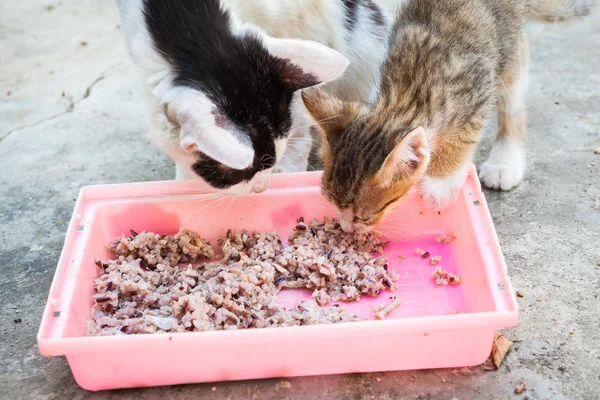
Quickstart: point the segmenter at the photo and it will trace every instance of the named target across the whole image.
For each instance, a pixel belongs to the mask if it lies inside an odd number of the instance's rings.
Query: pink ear
[[[405,134],[401,134],[401,138],[398,139],[397,143],[387,157],[378,173],[379,178],[384,184],[389,185],[396,179],[401,176],[416,173],[424,173],[430,161],[430,154],[424,129],[422,127],[418,127]]]
[[[270,37],[265,35],[264,43],[270,53],[275,56],[289,60],[294,64],[300,67],[305,73],[313,75],[322,83],[330,81],[342,75],[350,63],[343,55],[336,51],[319,43],[307,40],[293,39],[282,39]]]
[[[169,119],[177,124],[180,128],[179,139],[182,150],[189,152],[199,152],[233,169],[242,170],[251,166],[254,159],[254,149],[236,138],[231,130],[217,126],[213,112],[215,106],[206,96],[199,91],[187,88],[176,87],[170,89],[163,98],[162,102],[167,104],[167,111]]]

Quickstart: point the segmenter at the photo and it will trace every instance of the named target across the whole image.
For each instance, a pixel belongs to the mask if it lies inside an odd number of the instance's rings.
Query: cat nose
[[[344,232],[350,233],[354,232],[355,226],[354,228],[353,217],[354,217],[352,212],[348,210],[342,210],[338,209],[335,211],[337,211],[341,227]]]
[[[346,219],[344,218],[343,217],[340,221],[340,224],[344,232],[350,233],[354,232],[354,224]]]

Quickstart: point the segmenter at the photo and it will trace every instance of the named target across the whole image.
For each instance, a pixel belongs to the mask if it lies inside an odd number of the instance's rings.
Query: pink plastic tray
[[[458,200],[442,211],[428,209],[417,194],[411,195],[404,205],[390,215],[382,226],[391,242],[385,254],[390,258],[389,267],[400,274],[399,289],[394,295],[402,298],[403,304],[385,320],[342,324],[228,331],[105,337],[85,337],[85,321],[90,313],[93,280],[98,272],[93,260],[99,256],[108,256],[103,246],[122,232],[147,230],[173,234],[180,226],[201,232],[203,236],[214,241],[230,228],[265,231],[275,229],[285,238],[299,216],[309,219],[336,215],[320,193],[320,172],[273,176],[270,189],[262,193],[231,199],[215,200],[200,182],[155,182],[84,187],[81,191],[69,227],[38,334],[39,351],[46,356],[66,356],[78,385],[89,390],[97,390],[260,378],[469,366],[483,363],[490,353],[495,329],[517,325],[517,305],[485,199],[473,167]],[[464,280],[460,286],[436,287],[431,278],[432,267],[428,261],[414,255],[415,246],[443,257],[443,268],[462,275]],[[370,317],[373,304],[389,301],[390,292],[382,292],[377,299],[365,298],[361,302],[347,304],[348,309],[361,316]],[[458,238],[449,245],[437,245],[434,240],[440,233],[458,232]],[[302,291],[283,291],[282,301],[290,303],[311,295]]]

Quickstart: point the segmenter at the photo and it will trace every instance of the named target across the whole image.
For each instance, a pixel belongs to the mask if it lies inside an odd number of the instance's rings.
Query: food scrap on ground
[[[495,332],[491,355],[490,357],[494,367],[497,369],[500,367],[506,355],[514,343],[503,335],[497,332]]]
[[[525,383],[521,381],[515,388],[514,391],[515,394],[519,394],[523,393],[526,389],[526,387]]]
[[[432,272],[432,276],[437,286],[444,285],[457,285],[461,283],[462,277],[451,273],[447,271],[443,270],[441,266],[439,266]]]
[[[214,263],[215,253],[209,243],[193,232],[183,229],[171,236],[131,231],[131,235],[121,237],[110,244],[109,249],[118,259],[107,261],[95,260],[101,272],[100,277],[95,279],[92,312],[86,328],[89,335],[110,335],[239,329],[359,321],[360,317],[350,314],[343,306],[320,307],[332,301],[358,301],[363,296],[378,296],[381,290],[395,291],[396,273],[387,271],[387,258],[373,255],[381,252],[387,244],[370,233],[355,235],[344,233],[337,221],[327,218],[323,221],[311,221],[308,225],[300,218],[289,240],[290,246],[284,246],[276,233],[253,233],[229,231],[226,236],[218,241],[222,252],[222,259]],[[277,294],[286,288],[299,288],[313,290],[313,300],[300,302],[288,309],[278,303]]]
[[[458,236],[456,232],[453,232],[449,235],[443,234],[439,236],[435,239],[435,242],[439,244],[448,244],[452,242]]]
[[[518,297],[522,298],[524,297],[524,293],[521,291],[517,291],[516,294]]]
[[[275,388],[275,392],[279,392],[279,390],[284,389],[288,389],[288,390],[293,388],[292,383],[286,380],[284,380],[278,383],[277,384]]]

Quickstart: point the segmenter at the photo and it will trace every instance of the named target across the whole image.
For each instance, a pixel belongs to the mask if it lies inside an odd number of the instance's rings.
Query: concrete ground
[[[510,193],[486,193],[515,288],[522,291],[519,327],[503,332],[516,343],[499,372],[489,372],[480,367],[450,370],[414,371],[291,379],[239,382],[95,393],[89,393],[76,386],[65,359],[40,357],[35,337],[78,189],[89,184],[170,179],[173,175],[171,163],[146,140],[142,103],[124,47],[112,0],[34,0],[2,3],[0,15],[0,287],[0,399],[179,399],[194,398],[227,399],[525,399],[600,399],[600,156],[593,153],[600,143],[600,13],[571,27],[553,26],[531,29],[531,79],[527,102],[529,106],[528,171],[522,184]],[[482,161],[490,146],[489,132],[476,159]],[[518,397],[512,393],[519,380],[525,382],[528,390]]]

